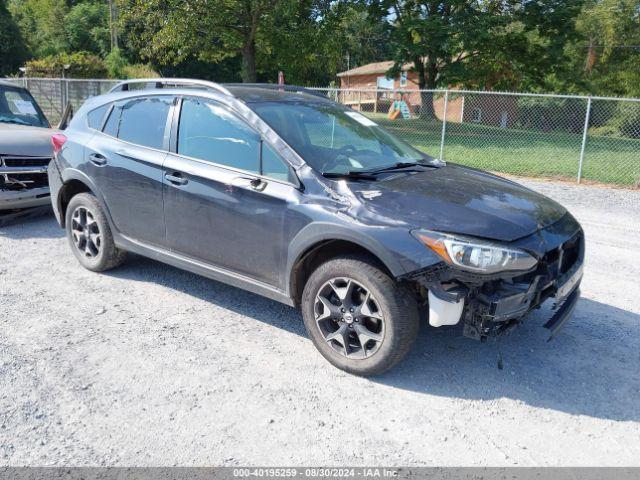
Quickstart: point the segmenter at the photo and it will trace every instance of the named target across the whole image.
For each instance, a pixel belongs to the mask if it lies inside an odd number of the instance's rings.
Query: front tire
[[[117,248],[114,242],[110,227],[102,208],[94,195],[87,193],[80,193],[71,199],[66,209],[65,223],[68,241],[75,256],[81,265],[89,270],[97,272],[105,271],[121,265],[125,260],[126,252]]]
[[[396,282],[366,256],[343,256],[328,261],[318,267],[310,276],[304,288],[301,305],[305,326],[308,334],[322,355],[335,366],[350,373],[365,376],[382,374],[398,363],[408,352],[418,334],[419,318],[416,300],[405,287]]]

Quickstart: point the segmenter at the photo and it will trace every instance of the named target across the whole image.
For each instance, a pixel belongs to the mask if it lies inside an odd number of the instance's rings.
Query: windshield
[[[252,104],[253,110],[279,134],[311,167],[324,174],[362,172],[390,167],[400,164],[431,163],[433,159],[390,134],[374,122],[358,112],[344,108],[338,105],[319,103],[304,103],[265,102]]]
[[[46,127],[50,127],[42,112],[31,95],[23,89],[0,85],[0,123],[9,123],[29,126]]]

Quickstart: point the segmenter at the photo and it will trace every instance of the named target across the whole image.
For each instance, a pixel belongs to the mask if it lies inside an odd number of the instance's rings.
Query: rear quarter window
[[[101,130],[102,126],[103,126],[104,118],[111,104],[107,104],[91,111],[87,115],[87,123],[90,128],[98,130]]]

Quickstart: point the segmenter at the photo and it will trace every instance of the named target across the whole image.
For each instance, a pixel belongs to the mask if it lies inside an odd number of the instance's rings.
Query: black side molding
[[[544,328],[550,329],[550,335],[547,341],[554,339],[559,332],[564,326],[571,316],[580,297],[580,288],[575,288],[574,290],[559,307],[554,314],[544,325]]]

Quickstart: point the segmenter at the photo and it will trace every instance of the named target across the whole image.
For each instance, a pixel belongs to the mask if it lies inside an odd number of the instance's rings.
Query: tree
[[[355,65],[388,58],[388,36],[385,23],[369,16],[366,7],[358,1],[312,0],[286,0],[278,3],[264,20],[257,36],[257,66],[259,78],[275,81],[278,71],[284,71],[287,83],[306,85],[325,86],[334,81],[337,71],[346,69],[349,63]]]
[[[328,40],[330,49],[338,55],[338,64],[336,70],[346,70],[353,67],[370,63],[389,60],[392,55],[390,44],[390,33],[385,20],[373,15],[359,2],[339,2],[332,6],[331,14],[327,19]]]
[[[494,34],[498,26],[505,26],[509,8],[505,2],[495,2],[454,0],[432,1],[397,0],[381,0],[372,2],[372,10],[382,16],[388,19],[394,59],[397,71],[405,63],[411,63],[419,76],[419,88],[432,89],[461,80],[461,66],[471,58],[483,54],[491,42],[495,40]]]
[[[284,71],[287,83],[305,84],[310,82],[321,83],[330,81],[331,72],[335,70],[336,53],[329,44],[329,32],[327,28],[327,20],[331,15],[331,2],[327,0],[302,0],[296,1],[287,0],[278,2],[269,16],[265,18],[257,37],[258,57],[257,66],[261,77],[274,82],[278,77],[278,71]]]
[[[8,75],[16,72],[26,58],[26,48],[19,29],[7,8],[6,0],[0,0],[0,75]]]
[[[67,49],[70,51],[87,51],[104,56],[110,52],[109,14],[108,5],[101,1],[89,0],[91,1],[78,2],[70,8],[69,12],[65,15],[65,29],[67,40]]]
[[[591,0],[584,7],[576,21],[576,27],[581,36],[571,49],[574,60],[573,71],[582,72],[583,82],[591,93],[607,95],[621,95],[640,96],[640,0]]]
[[[64,0],[10,0],[9,9],[16,21],[24,38],[30,53],[37,57],[41,57],[61,53],[67,51],[67,40],[65,30],[65,17],[68,10],[67,5]]]
[[[409,63],[418,74],[418,86],[422,89],[433,89],[455,85],[477,88],[518,88],[524,85],[539,85],[553,69],[553,65],[562,64],[564,59],[562,53],[573,32],[573,20],[583,0],[541,0],[534,2],[523,2],[515,0],[448,0],[432,1],[402,0],[377,0],[370,2],[371,12],[387,19],[395,64],[389,75],[396,76],[404,64]],[[423,100],[423,114],[430,117],[434,114],[430,95],[425,94]]]
[[[139,49],[143,56],[161,63],[176,64],[190,58],[216,63],[239,54],[242,60],[242,81],[247,82],[255,82],[257,78],[257,41],[261,29],[271,18],[272,12],[278,9],[284,0],[194,0],[186,2],[181,0],[120,0],[119,5],[120,17],[125,30],[130,29],[130,37],[134,48]]]
[[[465,66],[475,57],[486,54],[495,43],[499,27],[505,27],[509,22],[513,8],[508,2],[475,0],[453,0],[431,1],[401,0],[378,0],[371,3],[372,12],[388,20],[393,54],[394,68],[389,72],[389,76],[397,76],[404,64],[409,63],[418,75],[418,85],[420,89],[432,89],[462,82],[465,78]],[[430,94],[423,93],[422,104],[422,116],[434,116],[433,105]]]

